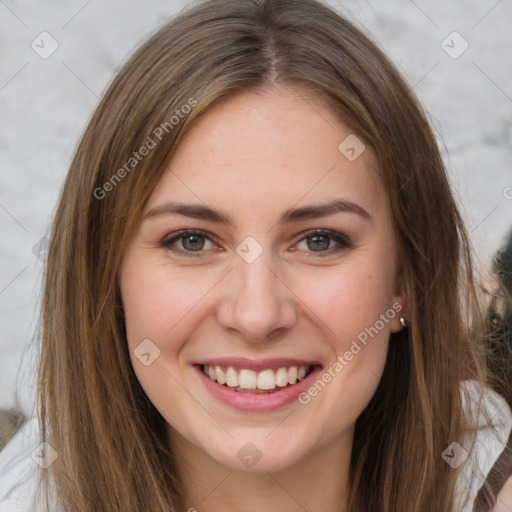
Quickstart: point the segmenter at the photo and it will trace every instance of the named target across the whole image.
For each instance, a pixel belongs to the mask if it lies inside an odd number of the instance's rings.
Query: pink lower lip
[[[261,394],[245,393],[234,391],[213,381],[203,373],[201,366],[195,366],[200,378],[209,391],[220,401],[237,409],[248,412],[266,412],[278,409],[298,400],[298,395],[306,390],[310,385],[315,376],[321,369],[320,367],[314,367],[308,376],[296,384],[271,393]]]

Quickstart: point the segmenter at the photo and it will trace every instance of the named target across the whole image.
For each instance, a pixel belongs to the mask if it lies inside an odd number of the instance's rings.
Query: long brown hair
[[[245,90],[282,83],[319,95],[376,154],[393,213],[401,270],[409,285],[412,308],[409,329],[391,336],[386,368],[374,397],[357,421],[351,464],[349,510],[353,512],[452,511],[456,473],[440,456],[450,442],[462,441],[466,428],[459,384],[466,379],[487,382],[468,239],[450,189],[436,140],[412,91],[381,51],[350,22],[315,0],[217,0],[202,2],[165,25],[137,50],[115,77],[86,128],[71,165],[56,213],[49,247],[42,315],[42,351],[39,381],[41,436],[60,456],[41,476],[44,489],[53,478],[63,507],[74,512],[160,510],[185,511],[183,483],[166,438],[163,419],[143,391],[130,364],[117,276],[122,256],[148,198],[163,173],[164,164],[199,116],[223,99]]]

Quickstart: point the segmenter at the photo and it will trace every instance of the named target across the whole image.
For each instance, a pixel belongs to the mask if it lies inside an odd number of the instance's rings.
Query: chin
[[[306,455],[303,451],[298,452],[298,444],[304,447],[304,444],[294,441],[293,445],[286,445],[285,440],[279,440],[275,439],[271,442],[260,438],[252,441],[248,440],[244,442],[237,441],[223,446],[218,445],[221,451],[213,451],[210,449],[203,450],[207,455],[218,463],[232,470],[241,471],[247,471],[256,473],[277,472],[287,469],[300,461]],[[291,435],[288,439],[293,439]]]

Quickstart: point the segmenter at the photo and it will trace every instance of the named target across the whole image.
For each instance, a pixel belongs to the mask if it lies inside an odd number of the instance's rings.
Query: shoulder
[[[460,444],[466,460],[461,464],[457,481],[456,493],[463,502],[468,498],[465,506],[461,506],[459,510],[466,512],[472,511],[475,500],[481,488],[487,480],[497,461],[503,454],[512,431],[512,411],[503,397],[488,387],[484,387],[476,381],[464,381],[461,386],[462,400],[465,414],[467,419],[468,431],[465,438]],[[507,512],[512,512],[512,509],[503,509]],[[501,492],[506,492],[504,487]]]
[[[0,509],[15,512],[27,512],[35,510],[34,505],[40,467],[36,461],[36,455],[40,444],[38,420],[36,416],[26,422],[0,453]]]
[[[498,495],[496,504],[492,512],[508,512],[512,511],[512,474],[506,482],[504,486]]]

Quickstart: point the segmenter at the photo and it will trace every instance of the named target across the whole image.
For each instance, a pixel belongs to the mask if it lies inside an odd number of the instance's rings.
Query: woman
[[[497,384],[487,365],[468,242],[432,132],[409,87],[379,49],[347,21],[315,0],[217,0],[203,3],[167,24],[139,49],[114,79],[82,137],[63,189],[50,241],[43,308],[40,396],[41,464],[41,485],[56,501],[49,510],[169,510],[448,511],[469,510],[493,463],[503,453],[512,422],[507,403],[484,386]]]

